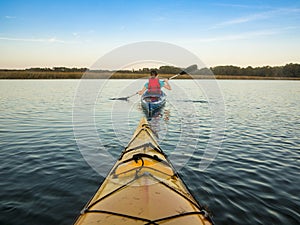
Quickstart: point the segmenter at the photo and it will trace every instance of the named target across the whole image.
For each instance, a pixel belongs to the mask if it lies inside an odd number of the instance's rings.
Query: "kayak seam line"
[[[203,210],[203,206],[202,206],[196,202],[193,201],[189,198],[179,191],[172,187],[155,177],[151,174],[148,176],[154,177],[152,178],[158,181],[158,182],[174,191],[175,192],[188,201],[196,207],[199,211],[199,212],[203,212],[202,213],[206,219],[208,219],[213,225],[213,222],[207,211],[204,208]],[[187,195],[190,195],[193,199],[193,196],[188,192],[187,191]]]
[[[135,135],[127,145],[127,147],[125,149],[124,153],[126,153],[126,149],[135,139],[142,131],[146,130],[147,129],[144,128],[140,129],[136,135]],[[143,126],[143,125],[142,124],[142,126]]]
[[[143,167],[145,168],[143,164],[140,167],[133,169],[136,170],[136,174],[135,178],[131,180],[125,184],[109,193],[106,195],[97,200],[89,205],[88,206],[87,208],[83,210],[85,212],[98,203],[116,192],[124,188],[130,184],[131,183],[135,181],[139,178],[143,176],[145,174],[138,176],[137,174]],[[165,161],[160,159],[160,158],[153,157],[153,159],[156,159],[158,161],[157,159],[161,160],[161,161],[158,162],[164,162],[164,164],[168,164]],[[171,175],[162,172],[153,168],[150,168],[154,170],[170,176]],[[121,164],[119,164],[113,169],[112,173],[115,173],[116,168]],[[173,172],[173,174],[172,176],[176,175],[171,167],[170,167]],[[133,156],[130,160],[128,160],[126,161],[134,160]],[[138,158],[142,160],[142,162],[143,162],[142,158]],[[157,180],[159,181],[160,180],[156,178],[156,180]],[[153,174],[152,177],[154,178]],[[146,153],[145,155],[147,155]],[[151,156],[150,158],[152,158]]]
[[[188,197],[186,196],[181,192],[177,190],[171,186],[167,184],[159,179],[155,177],[151,174],[148,176],[150,176],[157,181],[168,188],[172,190],[188,201],[194,205],[197,209],[201,211],[202,209],[198,204],[193,201]],[[186,193],[186,194],[191,196],[191,194],[187,192]]]
[[[91,207],[95,206],[95,205],[108,197],[113,194],[126,187],[130,184],[142,177],[145,176],[146,176],[146,174],[138,175],[137,173],[140,171],[137,171],[137,170],[142,168],[143,167],[145,166],[140,166],[140,167],[135,169],[136,170],[136,174],[135,178],[131,180],[125,184],[118,188],[110,192],[104,196],[92,203],[90,203],[90,205],[83,210],[83,214],[84,213],[89,211]],[[148,176],[150,176],[159,182],[160,182],[160,180],[156,178],[151,174]],[[154,167],[153,169],[155,170]],[[161,172],[160,170],[159,172]]]
[[[130,181],[129,182],[114,190],[110,192],[104,196],[92,203],[84,210],[84,212],[88,212],[89,209],[94,206],[98,203],[111,195],[127,186],[131,183],[135,181],[136,179],[136,177]]]
[[[157,139],[154,139],[152,135],[153,131],[151,129],[149,125],[147,125],[141,129],[135,136],[135,137],[143,131],[146,131],[144,132],[148,133],[149,136],[152,140],[158,147],[161,153],[162,152],[163,152],[160,147],[156,140]],[[133,139],[128,145],[128,146],[134,141],[134,137]],[[152,133],[149,132],[150,129]]]
[[[122,217],[125,217],[131,219],[139,220],[144,221],[149,223],[146,224],[151,224],[151,223],[159,225],[157,223],[145,218],[133,216],[120,213],[108,211],[102,210],[90,210],[86,212],[89,213],[101,213],[114,215]]]
[[[127,152],[127,150],[126,150],[131,143],[132,145],[132,143],[139,134],[143,131],[147,132],[149,136],[155,144],[156,144],[155,149],[158,149],[161,154],[165,156],[164,152],[162,150],[157,142],[152,136],[152,134],[148,131],[150,130],[153,134],[153,132],[149,126],[148,124],[143,124],[141,129],[139,131],[131,140],[127,145],[119,158],[122,159],[122,158]],[[142,144],[141,146],[143,146]],[[144,127],[145,126],[147,127]]]
[[[206,219],[205,214],[206,216],[206,212],[202,210],[203,211],[193,212],[187,212],[174,215],[166,217],[165,217],[158,219],[152,221],[145,224],[143,225],[148,225],[152,223],[154,223],[161,222],[161,221],[174,219],[180,217],[194,215],[203,215]],[[200,219],[203,221],[203,220],[201,217]]]

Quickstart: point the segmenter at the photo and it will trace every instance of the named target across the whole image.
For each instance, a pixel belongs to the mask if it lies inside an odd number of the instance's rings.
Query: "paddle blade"
[[[128,97],[121,97],[119,98],[110,98],[110,100],[123,100],[127,101],[128,99]]]
[[[193,72],[198,69],[197,65],[195,64],[193,65],[192,65],[184,69],[180,72],[180,75],[187,74],[189,74]]]
[[[131,95],[126,97],[114,98],[110,98],[110,100],[125,100],[126,101],[130,98],[138,94],[138,92],[135,93]]]

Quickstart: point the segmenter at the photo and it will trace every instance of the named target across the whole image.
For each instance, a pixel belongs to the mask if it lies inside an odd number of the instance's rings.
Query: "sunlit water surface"
[[[191,80],[172,80],[173,91],[167,93],[168,101],[163,109],[148,119],[151,126],[155,132],[162,148],[172,161],[196,199],[203,205],[208,207],[216,224],[283,224],[298,225],[300,221],[300,178],[300,81],[218,81],[224,103],[226,128],[220,122],[219,133],[223,142],[211,164],[203,171],[199,166],[205,152],[210,151],[208,144],[214,130],[212,126],[213,114],[211,106],[213,104],[205,92]],[[33,225],[72,224],[82,208],[99,186],[107,169],[103,167],[103,172],[91,167],[81,153],[88,153],[88,148],[84,149],[78,147],[73,130],[74,97],[78,91],[79,80],[1,80],[0,85],[0,189],[1,225],[29,224]],[[113,101],[108,98],[132,95],[136,91],[136,87],[145,81],[133,85],[131,80],[110,80],[93,103],[93,118],[96,135],[101,141],[97,160],[103,164],[108,157],[116,159],[130,138],[141,117],[145,115],[139,104],[139,96],[134,96],[127,101]],[[79,138],[92,142],[91,135],[87,134]],[[86,96],[92,93],[93,89],[86,88]]]

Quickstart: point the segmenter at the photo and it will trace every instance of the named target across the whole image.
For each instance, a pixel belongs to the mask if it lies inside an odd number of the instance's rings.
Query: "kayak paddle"
[[[179,73],[167,79],[170,80],[180,75],[187,74],[192,72],[196,70],[197,69],[197,65],[192,65],[184,69]],[[124,100],[126,101],[130,98],[138,94],[137,91],[136,93],[126,97],[112,98],[109,99],[111,100]]]
[[[182,75],[190,73],[196,70],[197,69],[197,65],[192,65],[184,69],[179,73],[167,79],[170,80],[180,75]]]
[[[136,93],[129,96],[125,97],[114,98],[110,98],[110,100],[125,100],[126,101],[130,98],[138,94],[139,93]]]

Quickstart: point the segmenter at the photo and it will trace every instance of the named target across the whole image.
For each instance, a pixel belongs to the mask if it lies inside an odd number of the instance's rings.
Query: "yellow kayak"
[[[133,136],[128,145],[121,154],[118,160],[96,193],[83,209],[75,224],[78,225],[92,224],[115,225],[151,225],[155,224],[174,225],[192,225],[213,224],[208,214],[197,202],[190,193],[165,155],[158,144],[152,131],[149,127],[147,121],[144,117],[140,122]]]

